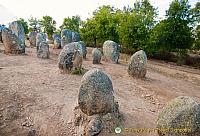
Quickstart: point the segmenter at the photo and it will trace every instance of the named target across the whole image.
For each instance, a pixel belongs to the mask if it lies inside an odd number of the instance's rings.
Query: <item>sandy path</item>
[[[22,56],[6,55],[0,52],[0,135],[5,136],[24,136],[36,134],[42,136],[59,136],[63,135],[68,136],[72,135],[68,127],[67,123],[73,113],[73,109],[77,102],[78,89],[80,85],[81,76],[77,75],[60,74],[57,65],[57,55],[60,50],[51,50],[51,58],[47,60],[43,60],[36,57],[36,53],[34,48],[27,48],[26,51],[27,55]],[[123,113],[125,119],[121,126],[128,128],[156,128],[156,118],[159,111],[167,101],[181,95],[186,95],[194,97],[196,100],[200,101],[200,70],[177,66],[170,64],[153,61],[149,61],[148,68],[147,78],[143,80],[139,80],[129,77],[126,70],[127,68],[127,64],[112,64],[104,62],[100,65],[93,65],[91,59],[91,55],[90,53],[82,66],[87,69],[99,68],[106,72],[112,79],[115,92],[115,96],[119,103],[121,113]],[[120,135],[141,136],[147,136],[158,135],[153,132],[151,133],[123,133]],[[115,135],[113,132],[112,134],[109,135]]]

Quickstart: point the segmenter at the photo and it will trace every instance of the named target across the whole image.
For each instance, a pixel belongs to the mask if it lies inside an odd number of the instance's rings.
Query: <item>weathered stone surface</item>
[[[61,48],[61,39],[57,38],[54,40],[54,48],[59,49]]]
[[[65,29],[61,31],[61,46],[63,47],[69,43],[73,42],[72,41],[72,31],[67,29]]]
[[[81,40],[80,37],[80,33],[76,32],[72,32],[72,42],[79,42]]]
[[[47,42],[46,41],[42,41],[42,43],[41,41],[38,47],[37,53],[37,57],[39,58],[48,59],[49,57],[49,46]]]
[[[12,31],[7,28],[4,28],[2,31],[2,39],[4,44],[5,52],[6,53],[18,54],[25,53],[25,46],[19,38],[19,37],[15,35]]]
[[[16,21],[12,22],[9,24],[9,29],[17,36],[18,36],[22,43],[25,44],[25,34],[24,29],[21,23],[20,23]]]
[[[54,40],[58,38],[61,39],[61,36],[57,34],[53,34],[52,39],[53,37],[53,41]]]
[[[83,58],[86,59],[87,52],[87,48],[86,45],[83,41],[79,41],[79,42],[82,46],[83,52]]]
[[[45,41],[46,43],[46,35],[45,34],[40,32],[41,33],[37,33],[36,40],[36,44],[37,50],[41,42]]]
[[[147,60],[146,53],[142,50],[139,51],[133,54],[130,60],[128,67],[128,74],[133,77],[144,78],[147,72]]]
[[[60,53],[58,60],[58,65],[59,69],[66,72],[66,73],[70,73],[74,71],[72,70],[78,70],[82,68],[83,56],[83,52],[82,45],[78,42],[73,42],[71,43],[70,43],[65,46],[64,47]]]
[[[95,47],[92,51],[93,63],[94,64],[100,64],[101,62],[101,60],[102,54],[100,50],[96,48]]]
[[[84,75],[81,81],[81,85],[79,91],[79,96],[78,100],[79,106],[84,113],[88,115],[99,114],[101,114],[111,112],[114,102],[113,92],[113,88],[112,83],[110,79],[105,73],[98,69],[93,69],[84,74]]]
[[[28,38],[29,36],[30,45],[34,47],[36,46],[36,40],[37,32],[33,31],[29,33]]]
[[[103,45],[103,52],[104,56],[107,61],[110,60],[116,63],[118,63],[118,61],[120,53],[120,48],[118,44],[116,42],[108,40],[109,41],[105,41]]]
[[[157,128],[159,128],[158,131],[159,136],[200,136],[200,104],[196,102],[193,98],[185,96],[181,96],[172,100],[166,104],[166,105],[159,114],[157,121]],[[170,129],[167,131],[162,131],[162,129]],[[185,133],[184,131],[183,129],[185,129]]]
[[[74,135],[75,134],[79,136],[95,136],[99,134],[102,135],[109,134],[107,133],[113,132],[113,128],[114,128],[120,125],[122,119],[122,115],[119,112],[119,107],[118,103],[114,100],[112,83],[110,79],[105,73],[98,69],[93,69],[84,74],[82,78],[80,87],[79,92],[78,102],[79,106],[76,106],[74,110],[74,115],[71,121],[72,126],[71,126],[75,131]]]

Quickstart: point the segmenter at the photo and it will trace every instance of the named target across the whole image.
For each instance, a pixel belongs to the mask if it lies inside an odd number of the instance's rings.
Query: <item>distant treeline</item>
[[[173,0],[169,8],[166,12],[166,18],[162,20],[158,20],[158,12],[156,8],[152,6],[149,0],[141,0],[135,2],[133,7],[124,7],[123,10],[117,9],[115,7],[105,6],[100,7],[93,12],[93,16],[85,21],[81,21],[80,17],[76,16],[65,18],[60,28],[56,30],[56,21],[49,16],[44,16],[41,20],[31,17],[28,23],[21,19],[20,20],[24,25],[26,32],[31,31],[39,28],[48,33],[50,39],[53,33],[59,33],[63,29],[68,29],[80,32],[82,40],[89,46],[102,46],[103,42],[107,40],[113,40],[121,45],[121,51],[127,53],[131,54],[138,50],[142,49],[146,51],[149,56],[153,56],[157,54],[165,54],[169,52],[175,52],[180,58],[184,58],[186,55],[188,50],[200,50],[200,2],[196,3],[194,8],[191,8],[190,3],[186,0]]]

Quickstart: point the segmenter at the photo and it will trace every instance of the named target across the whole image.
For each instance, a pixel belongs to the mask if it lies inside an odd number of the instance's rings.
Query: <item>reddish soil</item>
[[[81,75],[61,74],[58,69],[57,62],[58,55],[60,51],[59,49],[50,49],[51,54],[50,59],[40,59],[36,57],[36,48],[26,48],[26,55],[7,55],[0,51],[0,136],[70,136],[74,135],[72,130],[68,124],[70,119],[73,115],[73,109],[77,104]],[[148,63],[148,72],[145,79],[134,79],[127,74],[127,65],[124,60],[120,60],[121,64],[113,64],[102,61],[102,64],[98,65],[92,65],[91,49],[88,50],[87,60],[84,60],[83,67],[88,70],[94,68],[99,68],[106,72],[112,80],[115,93],[115,99],[119,102],[120,108],[119,106],[120,111],[123,115],[124,119],[122,123],[123,128],[156,128],[156,119],[159,112],[168,101],[178,96],[190,96],[200,102],[200,70],[184,66],[177,66],[173,64],[149,60]],[[128,136],[157,136],[157,132],[150,132],[130,133],[124,132],[119,135]],[[117,134],[113,133],[107,134],[101,134],[101,136],[113,136]],[[0,49],[3,49],[3,44],[0,44]]]

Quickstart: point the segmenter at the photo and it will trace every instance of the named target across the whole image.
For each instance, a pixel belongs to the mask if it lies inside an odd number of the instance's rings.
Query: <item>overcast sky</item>
[[[90,17],[91,16],[93,11],[98,7],[104,5],[109,5],[122,9],[123,7],[128,5],[132,7],[134,3],[135,0],[0,0],[0,24],[3,23],[7,23],[12,20],[14,20],[17,18],[23,18],[27,19],[31,16],[38,18],[40,18],[45,15],[47,15],[52,16],[57,23],[57,27],[61,25],[64,18],[69,16],[70,17],[74,15],[80,15],[83,20]],[[164,17],[165,13],[165,12],[168,8],[170,3],[173,0],[150,0],[153,5],[153,6],[158,8],[159,16],[160,17]],[[190,4],[193,6],[199,0],[189,0]]]

